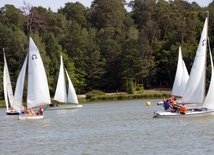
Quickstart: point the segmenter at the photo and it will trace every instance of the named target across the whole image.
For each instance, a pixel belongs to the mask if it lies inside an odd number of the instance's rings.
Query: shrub
[[[93,90],[87,93],[86,94],[86,99],[89,100],[94,97],[97,96],[101,95],[105,95],[105,93],[99,90]]]

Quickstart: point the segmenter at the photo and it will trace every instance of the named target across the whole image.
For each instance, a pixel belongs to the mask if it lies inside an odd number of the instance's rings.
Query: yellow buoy
[[[149,106],[151,105],[151,102],[146,102],[146,105]]]

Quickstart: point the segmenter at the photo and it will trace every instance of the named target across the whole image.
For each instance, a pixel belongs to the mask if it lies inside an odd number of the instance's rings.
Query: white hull
[[[158,103],[157,101],[157,105],[163,105],[163,101],[159,101]]]
[[[194,110],[196,111],[189,110],[185,113],[187,114],[181,114],[177,112],[160,111],[154,112],[154,116],[152,117],[157,118],[169,118],[184,117],[188,117],[197,116],[201,116],[214,115],[214,109],[204,109],[199,111]]]
[[[82,105],[78,105],[80,104],[76,105],[66,105],[52,106],[54,107],[49,106],[46,110],[60,110],[73,109],[82,108]]]
[[[33,120],[40,119],[44,118],[44,115],[34,115],[24,114],[20,114],[19,116],[19,120]]]

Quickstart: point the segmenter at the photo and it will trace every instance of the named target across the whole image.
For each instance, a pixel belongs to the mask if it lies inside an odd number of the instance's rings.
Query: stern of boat
[[[24,114],[20,114],[18,117],[19,120],[33,120],[40,119],[44,118],[44,115],[34,115]]]
[[[19,113],[18,112],[14,112],[6,111],[6,115],[19,115]]]
[[[76,104],[77,108],[82,108],[82,105],[78,104],[77,105]]]
[[[155,111],[153,117],[154,118],[158,118],[158,113],[159,112]]]

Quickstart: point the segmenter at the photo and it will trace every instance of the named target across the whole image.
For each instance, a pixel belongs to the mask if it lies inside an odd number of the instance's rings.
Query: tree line
[[[55,95],[54,94],[58,76],[60,61],[60,55],[63,55],[64,64],[71,78],[77,93],[85,93],[92,90],[100,90],[107,92],[125,91],[132,93],[136,90],[146,89],[158,87],[171,87],[175,76],[178,54],[178,47],[182,46],[183,57],[189,71],[192,65],[203,25],[206,15],[206,11],[209,11],[209,36],[211,44],[211,48],[214,41],[214,2],[210,3],[207,7],[201,7],[195,2],[190,3],[184,0],[171,0],[167,1],[163,0],[133,0],[128,4],[123,0],[94,0],[89,8],[78,2],[74,3],[70,2],[66,3],[64,7],[59,8],[57,12],[41,7],[33,7],[25,3],[22,8],[16,8],[15,6],[7,4],[0,9],[0,49],[4,48],[5,50],[13,88],[15,90],[16,81],[20,70],[28,50],[28,39],[30,35],[37,45],[42,57],[46,70],[51,96]],[[3,86],[2,82],[3,68],[4,63],[3,58],[3,53],[0,56],[0,92],[3,98]],[[133,10],[129,12],[124,8],[126,4]]]

